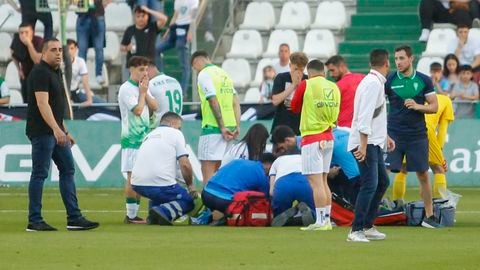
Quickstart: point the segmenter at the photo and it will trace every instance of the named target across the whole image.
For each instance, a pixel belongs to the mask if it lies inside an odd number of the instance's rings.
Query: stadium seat
[[[342,2],[338,1],[324,1],[319,4],[316,12],[315,21],[311,26],[312,29],[327,29],[338,30],[343,29],[346,25],[346,19],[347,19],[345,6]]]
[[[21,89],[21,85],[19,75],[18,70],[14,62],[12,60],[7,66],[6,72],[5,75],[5,81],[10,89]]]
[[[456,38],[456,32],[452,29],[433,29],[430,34],[426,47],[426,49],[421,56],[435,56],[444,57],[447,53],[449,43]]]
[[[240,30],[234,33],[232,44],[230,51],[226,56],[230,58],[257,58],[262,54],[263,50],[262,38],[259,32],[255,30]]]
[[[249,29],[262,30],[266,31],[271,29],[275,23],[275,14],[274,9],[271,3],[267,2],[252,2],[247,6],[243,23],[239,26],[241,30],[242,29]]]
[[[2,4],[4,5],[0,5],[0,22],[2,22],[8,17],[1,29],[2,29],[2,32],[16,33],[20,24],[22,20],[21,18],[21,14],[8,4]]]
[[[245,102],[258,103],[260,99],[261,94],[259,88],[255,87],[251,87],[253,88],[249,88],[246,92],[243,101]]]
[[[0,32],[0,62],[7,62],[11,57],[10,47],[12,40],[12,36],[11,38],[10,34],[4,32]]]
[[[268,65],[273,65],[279,60],[277,60],[270,58],[263,58],[258,62],[256,70],[254,79],[251,83],[250,86],[257,87],[262,83],[263,79],[263,68]]]
[[[120,42],[118,37],[115,33],[111,31],[107,31],[106,34],[106,46],[104,49],[104,60],[107,61],[112,61],[116,59],[118,57],[120,49]],[[89,48],[87,52],[87,58],[90,59],[95,59],[95,52],[93,48]]]
[[[291,30],[274,30],[271,34],[269,40],[266,52],[263,55],[263,57],[276,57],[278,53],[278,49],[280,44],[285,43],[289,44],[291,53],[299,50],[299,44],[297,35],[295,31]]]
[[[472,39],[479,44],[480,47],[480,29],[478,28],[471,28],[469,31],[469,37],[468,35],[469,40],[473,40]]]
[[[66,28],[67,31],[76,31],[76,23],[78,16],[75,12],[71,11],[68,11],[67,15]]]
[[[24,103],[23,100],[21,93],[21,91],[17,89],[10,89],[10,99],[9,104],[11,105],[18,104],[22,104]]]
[[[110,30],[122,32],[129,26],[133,24],[132,17],[132,12],[129,6],[125,3],[112,3],[107,6],[105,10],[105,20],[107,31]]]
[[[109,85],[109,80],[108,71],[105,64],[103,64],[102,71],[103,75],[105,79],[105,83],[103,86],[99,84],[98,83],[96,79],[95,72],[95,61],[93,60],[88,59],[87,62],[87,67],[89,78],[89,83],[92,90],[99,90]]]
[[[307,33],[304,44],[304,53],[310,58],[318,58],[325,59],[336,54],[336,45],[333,33],[329,30],[325,29],[319,30],[312,30]]]
[[[242,58],[237,59],[227,59],[222,63],[222,67],[231,77],[233,81],[235,87],[246,88],[249,84],[251,80],[251,73],[250,66],[247,60]]]
[[[311,21],[310,9],[307,3],[302,1],[300,2],[288,2],[283,5],[280,17],[280,20],[275,29],[285,29],[304,30],[310,25]]]
[[[443,65],[443,58],[439,57],[423,57],[418,61],[417,65],[416,70],[422,73],[429,75],[430,73],[430,66],[432,63],[437,62]]]

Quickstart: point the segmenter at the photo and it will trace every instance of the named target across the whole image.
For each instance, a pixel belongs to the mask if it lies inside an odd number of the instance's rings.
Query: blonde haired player
[[[447,189],[447,183],[445,173],[447,168],[444,156],[442,150],[446,140],[448,126],[454,119],[454,114],[452,102],[448,96],[437,94],[438,106],[438,111],[434,114],[426,114],[425,118],[427,129],[427,133],[429,148],[429,164],[434,174],[433,196],[437,198],[442,197],[442,193]],[[403,200],[405,195],[407,173],[403,165],[402,169],[395,177],[393,187],[393,200]]]

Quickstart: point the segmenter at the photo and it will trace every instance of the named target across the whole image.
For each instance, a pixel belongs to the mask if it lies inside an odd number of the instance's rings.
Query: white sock
[[[131,219],[135,218],[137,216],[138,210],[139,207],[137,203],[126,203],[127,216]]]
[[[319,225],[325,225],[325,220],[326,208],[324,207],[320,208],[315,208],[316,212],[316,221],[315,223]]]
[[[139,208],[140,210],[140,204],[138,203],[136,203],[135,208],[135,216],[138,216]]]
[[[326,222],[330,222],[331,212],[331,205],[327,205],[326,208]]]

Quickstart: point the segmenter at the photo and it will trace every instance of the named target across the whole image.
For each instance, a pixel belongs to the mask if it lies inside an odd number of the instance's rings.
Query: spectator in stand
[[[260,94],[261,92],[259,103],[262,104],[266,102],[271,102],[272,96],[273,81],[276,75],[274,68],[270,65],[268,65],[263,68],[263,81],[260,86]]]
[[[277,125],[287,125],[293,130],[296,135],[300,135],[299,127],[300,123],[300,118],[299,114],[294,114],[291,110],[291,101],[297,88],[301,81],[309,78],[303,73],[304,69],[308,62],[307,56],[302,52],[296,52],[290,55],[290,71],[281,73],[275,77],[272,92],[272,102],[275,107],[276,105],[276,110],[271,129],[273,131]]]
[[[34,65],[40,63],[41,57],[42,56],[41,52],[43,43],[43,39],[40,37],[35,35],[33,25],[26,23],[21,23],[19,27],[19,32],[14,35],[12,42],[10,47],[11,51],[12,58],[18,70],[21,86],[21,92],[24,103],[27,103],[27,85],[26,81]]]
[[[329,72],[329,75],[335,80],[338,87],[341,93],[340,112],[338,119],[337,126],[350,128],[352,121],[354,108],[353,107],[356,90],[361,81],[365,76],[364,74],[355,73],[351,73],[348,68],[343,57],[339,55],[335,55],[328,59],[326,63],[326,66]]]
[[[291,71],[289,65],[290,61],[290,48],[288,44],[287,43],[283,43],[279,45],[278,58],[278,62],[273,65],[276,74],[282,73]]]
[[[175,0],[174,5],[174,14],[170,22],[169,28],[163,37],[163,40],[156,46],[156,52],[158,56],[157,61],[159,69],[163,71],[165,70],[161,59],[161,54],[166,51],[175,47],[177,51],[178,55],[179,64],[182,70],[182,77],[180,82],[183,90],[183,95],[186,100],[187,96],[188,85],[190,80],[191,68],[189,64],[190,59],[189,44],[192,40],[192,28],[190,28],[190,24],[195,21],[197,11],[199,3],[199,0]]]
[[[0,105],[2,105],[9,104],[10,100],[10,91],[3,77],[0,76]]]
[[[451,41],[448,45],[448,53],[455,54],[458,58],[461,65],[468,65],[472,66],[473,70],[480,69],[480,40],[474,40],[473,38],[469,38],[469,27],[466,25],[459,25],[456,30],[457,38]]]
[[[475,0],[455,0],[420,0],[419,13],[422,30],[421,35],[418,40],[422,42],[427,42],[433,23],[451,23],[455,25],[463,25],[479,27],[480,25],[479,3]]]
[[[459,101],[477,101],[479,98],[479,89],[477,84],[472,81],[473,71],[471,66],[467,65],[464,65],[459,68],[459,82],[454,85],[451,96],[452,100]],[[475,114],[475,104],[472,102],[463,102],[454,104],[455,112],[455,117],[462,118],[473,118]]]
[[[447,95],[449,94],[448,89],[448,83],[446,80],[442,80],[442,66],[441,64],[437,62],[433,62],[430,66],[430,75],[434,88],[435,92],[439,94]]]
[[[125,31],[122,39],[120,48],[122,52],[127,52],[126,60],[126,64],[132,56],[143,56],[148,58],[153,61],[155,60],[155,44],[157,35],[165,25],[168,18],[163,13],[150,9],[145,6],[137,6],[134,10],[134,25],[129,26]],[[157,20],[149,23],[149,16],[157,17]]]
[[[106,101],[94,95],[90,87],[87,66],[84,59],[78,56],[78,45],[76,41],[72,39],[67,39],[67,46],[69,54],[71,60],[72,70],[72,77],[70,87],[70,97],[74,103],[80,103],[84,106],[89,106],[93,103],[105,103]],[[80,88],[80,83],[82,84],[82,88]]]
[[[132,3],[132,8],[134,8],[136,6],[146,6],[150,9],[156,11],[164,13],[164,1],[160,0],[135,0],[137,1],[133,5]],[[154,16],[150,17],[150,22],[156,21],[158,19]],[[130,0],[133,2],[134,0]]]
[[[36,12],[36,1],[28,0],[19,0],[20,9],[15,1],[11,0],[7,0],[10,5],[16,10],[21,13],[22,17],[22,23],[31,24],[34,30],[37,20],[42,22],[44,26],[44,39],[50,39],[53,35],[53,24],[51,12]],[[48,3],[49,2],[45,1],[46,5],[45,7],[48,8]]]
[[[78,16],[76,24],[76,31],[79,50],[79,57],[87,60],[87,51],[89,47],[93,47],[95,51],[95,73],[97,82],[102,86],[105,82],[105,78],[102,73],[102,69],[104,61],[104,55],[103,50],[105,43],[105,36],[106,30],[104,14],[105,16],[105,7],[113,0],[94,0],[94,5],[85,13],[78,13]],[[90,40],[92,44],[89,43]]]
[[[458,77],[460,64],[458,59],[456,55],[454,54],[448,54],[444,59],[444,65],[442,81],[446,81],[448,84],[444,90],[450,92],[455,84],[458,82]]]

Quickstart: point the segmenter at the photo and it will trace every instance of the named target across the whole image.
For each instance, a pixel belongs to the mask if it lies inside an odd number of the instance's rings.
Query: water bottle
[[[132,36],[130,44],[131,44],[131,51],[130,49],[131,54],[135,54],[137,50],[137,46],[135,37],[133,36]]]

